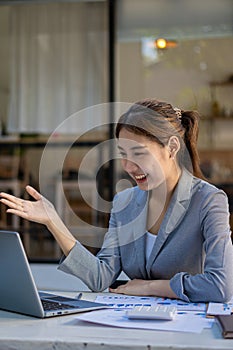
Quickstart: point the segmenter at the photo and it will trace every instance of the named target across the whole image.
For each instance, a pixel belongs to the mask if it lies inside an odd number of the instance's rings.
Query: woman
[[[110,290],[111,292],[136,295],[150,295],[181,299],[188,302],[227,302],[233,295],[233,257],[227,197],[224,192],[203,180],[199,165],[197,149],[198,121],[199,116],[197,112],[179,110],[166,103],[153,100],[144,100],[136,103],[120,118],[116,127],[116,136],[124,170],[133,178],[137,186],[118,193],[114,200],[108,230],[101,249],[96,257],[75,240],[59,217],[53,206],[32,187],[27,186],[27,192],[37,201],[29,202],[2,192],[1,202],[9,207],[8,212],[46,225],[51,232],[66,256],[58,268],[63,271],[75,275],[85,282],[91,290],[101,291],[109,287],[123,270],[131,279],[125,284]]]

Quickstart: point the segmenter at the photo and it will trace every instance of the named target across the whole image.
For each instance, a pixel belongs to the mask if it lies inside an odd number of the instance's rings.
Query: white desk
[[[74,315],[50,318],[51,319],[38,319],[17,314],[0,311],[0,349],[9,350],[9,349],[26,350],[64,350],[82,350],[125,350],[129,349],[134,350],[169,350],[182,350],[186,349],[195,350],[233,350],[233,340],[226,340],[222,338],[219,330],[216,324],[210,329],[205,329],[201,334],[197,334],[177,332],[167,332],[144,330],[125,329],[92,325],[76,320]],[[84,298],[91,300],[95,297],[95,293],[84,292]],[[69,295],[74,295],[74,293],[65,293]]]

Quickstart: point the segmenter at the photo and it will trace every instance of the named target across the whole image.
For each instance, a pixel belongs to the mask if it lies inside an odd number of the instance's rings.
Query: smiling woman
[[[116,288],[109,288],[111,292],[136,295],[150,295],[182,299],[186,301],[219,302],[229,301],[233,294],[233,252],[230,234],[228,204],[226,194],[202,179],[196,146],[198,131],[198,113],[193,111],[185,111],[175,108],[170,104],[153,99],[144,100],[134,104],[120,118],[116,128],[116,135],[124,169],[136,182],[137,186],[118,193],[114,200],[108,229],[102,247],[97,256],[93,255],[80,244],[72,235],[59,217],[53,205],[32,188],[27,186],[27,191],[36,200],[31,202],[3,193],[1,201],[9,207],[8,212],[19,215],[23,218],[45,224],[57,241],[66,256],[58,268],[63,271],[79,277],[92,291],[101,291],[112,285],[123,270],[130,279],[127,283]],[[150,234],[158,236],[155,240],[150,240],[153,246],[149,247],[147,238]]]
[[[182,111],[177,108],[173,108],[170,104],[148,99],[138,102],[134,105],[124,114],[120,117],[116,130],[116,137],[119,138],[121,129],[123,128],[136,135],[146,137],[147,139],[155,142],[163,148],[167,145],[173,159],[177,155],[178,166],[185,166],[188,170],[193,171],[196,176],[203,178],[200,168],[197,147],[199,113],[195,111]]]
[[[118,147],[121,151],[122,159],[122,167],[136,182],[141,189],[148,190],[158,187],[162,183],[169,180],[177,182],[180,172],[176,163],[174,160],[174,155],[170,158],[170,152],[168,147],[163,147],[156,142],[150,140],[146,137],[141,135],[135,135],[135,133],[131,132],[124,128],[119,133]],[[173,149],[174,154],[179,150],[179,141],[173,135],[171,142],[173,142],[177,147]],[[168,162],[169,157],[172,161]],[[136,142],[139,146],[135,146]]]

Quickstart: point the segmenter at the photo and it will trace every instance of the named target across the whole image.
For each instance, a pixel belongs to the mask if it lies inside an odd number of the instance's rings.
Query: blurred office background
[[[119,181],[122,175],[117,161],[109,161],[114,151],[111,144],[104,142],[113,136],[112,126],[108,124],[130,103],[146,97],[155,97],[169,102],[184,109],[198,109],[203,117],[200,124],[199,147],[202,168],[208,180],[228,193],[231,213],[233,209],[233,168],[232,155],[233,99],[233,71],[232,67],[233,47],[233,0],[119,0],[25,1],[0,1],[0,189],[27,198],[24,187],[29,183],[36,187],[55,204],[64,221],[74,234],[94,253],[99,249],[107,226],[109,209],[107,205],[116,191],[115,183],[125,185]],[[30,261],[58,261],[60,252],[51,236],[43,226],[26,222],[5,214],[5,209],[1,204],[0,213],[1,229],[13,229],[20,232]],[[116,109],[109,108],[108,103],[116,101]],[[76,113],[78,118],[66,120]],[[81,167],[85,158],[85,166]]]

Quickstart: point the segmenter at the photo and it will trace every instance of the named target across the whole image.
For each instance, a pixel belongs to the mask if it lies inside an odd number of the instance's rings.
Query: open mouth
[[[135,175],[134,177],[137,183],[141,183],[146,181],[147,177],[147,174],[142,174],[138,175]]]

